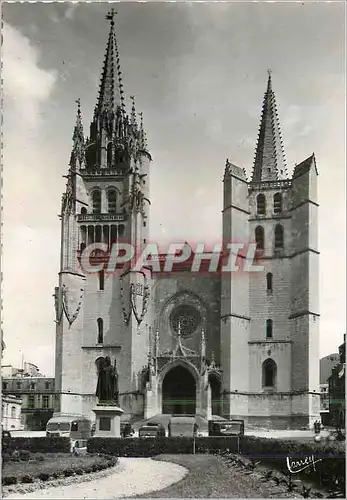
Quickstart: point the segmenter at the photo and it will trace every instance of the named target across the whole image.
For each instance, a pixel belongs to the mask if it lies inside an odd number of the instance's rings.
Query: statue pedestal
[[[120,430],[120,423],[121,415],[124,413],[122,409],[117,406],[107,405],[98,404],[92,411],[96,414],[96,424],[95,437],[121,437]]]

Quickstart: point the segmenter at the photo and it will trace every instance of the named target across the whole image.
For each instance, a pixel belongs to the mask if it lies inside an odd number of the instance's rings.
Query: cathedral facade
[[[113,13],[109,15],[110,28],[98,97],[88,138],[84,133],[79,102],[66,188],[62,201],[61,222],[61,261],[58,285],[55,290],[56,328],[56,389],[60,396],[60,412],[78,413],[95,418],[92,409],[96,405],[97,359],[107,356],[116,361],[119,375],[119,403],[127,416],[148,418],[160,414],[195,414],[210,419],[212,415],[245,419],[245,427],[296,428],[310,427],[319,416],[319,328],[317,222],[317,170],[314,154],[296,166],[290,178],[287,173],[274,92],[270,73],[264,99],[252,178],[248,180],[244,169],[226,162],[223,184],[223,233],[220,239],[228,242],[251,241],[257,244],[256,256],[265,269],[261,272],[193,274],[189,266],[182,265],[167,273],[155,275],[149,265],[140,269],[129,265],[114,273],[102,258],[109,255],[115,243],[125,241],[141,251],[148,243],[150,216],[150,173],[152,160],[141,115],[136,112],[134,99],[128,113],[122,79]],[[88,248],[94,272],[86,271],[80,261]]]

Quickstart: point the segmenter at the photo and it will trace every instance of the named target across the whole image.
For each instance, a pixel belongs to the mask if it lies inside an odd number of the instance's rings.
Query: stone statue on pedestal
[[[110,356],[98,358],[96,362],[98,370],[98,378],[96,391],[96,395],[98,398],[100,404],[119,405],[118,373],[115,359],[114,366],[112,366]]]

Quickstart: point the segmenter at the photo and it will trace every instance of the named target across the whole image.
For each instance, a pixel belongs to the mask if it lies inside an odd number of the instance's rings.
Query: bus
[[[80,415],[66,414],[59,414],[61,415],[54,414],[52,418],[47,422],[46,429],[46,437],[69,437],[71,441],[88,439],[92,437],[92,424],[91,420],[85,417]]]

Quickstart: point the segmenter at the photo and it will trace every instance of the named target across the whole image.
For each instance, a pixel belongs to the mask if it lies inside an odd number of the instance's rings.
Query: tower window
[[[267,273],[266,277],[267,281],[267,290],[268,292],[272,291],[273,287],[273,274],[271,273]]]
[[[92,195],[92,199],[93,213],[101,213],[101,192],[97,190],[98,191],[94,191]]]
[[[263,387],[270,387],[274,388],[276,386],[277,366],[275,362],[271,359],[270,358],[266,360],[265,360],[262,367],[262,377],[263,379],[262,383]]]
[[[98,243],[102,241],[102,227],[100,226],[96,226],[95,229],[95,242]]]
[[[97,319],[98,333],[98,339],[97,343],[99,344],[103,344],[103,320],[100,318]]]
[[[255,239],[257,247],[257,250],[263,250],[264,248],[264,229],[262,226],[258,226],[255,230]]]
[[[273,321],[271,319],[267,319],[266,322],[266,338],[269,339],[273,337]]]
[[[86,207],[82,207],[81,210],[81,214],[83,215],[87,214],[87,210]]]
[[[284,231],[283,227],[279,224],[275,226],[275,249],[282,249],[284,246]]]
[[[111,213],[116,213],[117,209],[117,192],[114,190],[112,190],[108,192],[108,212]]]
[[[282,211],[282,194],[280,193],[276,193],[273,200],[274,202],[274,212],[275,214],[283,212]]]
[[[50,386],[50,383],[49,382],[45,382],[45,389],[48,390]]]
[[[104,290],[104,270],[101,270],[99,273],[99,290]]]
[[[16,407],[14,406],[12,406],[11,411],[11,418],[15,418],[16,414]]]
[[[259,194],[257,197],[257,214],[260,215],[265,215],[266,211],[266,199],[264,194]]]

